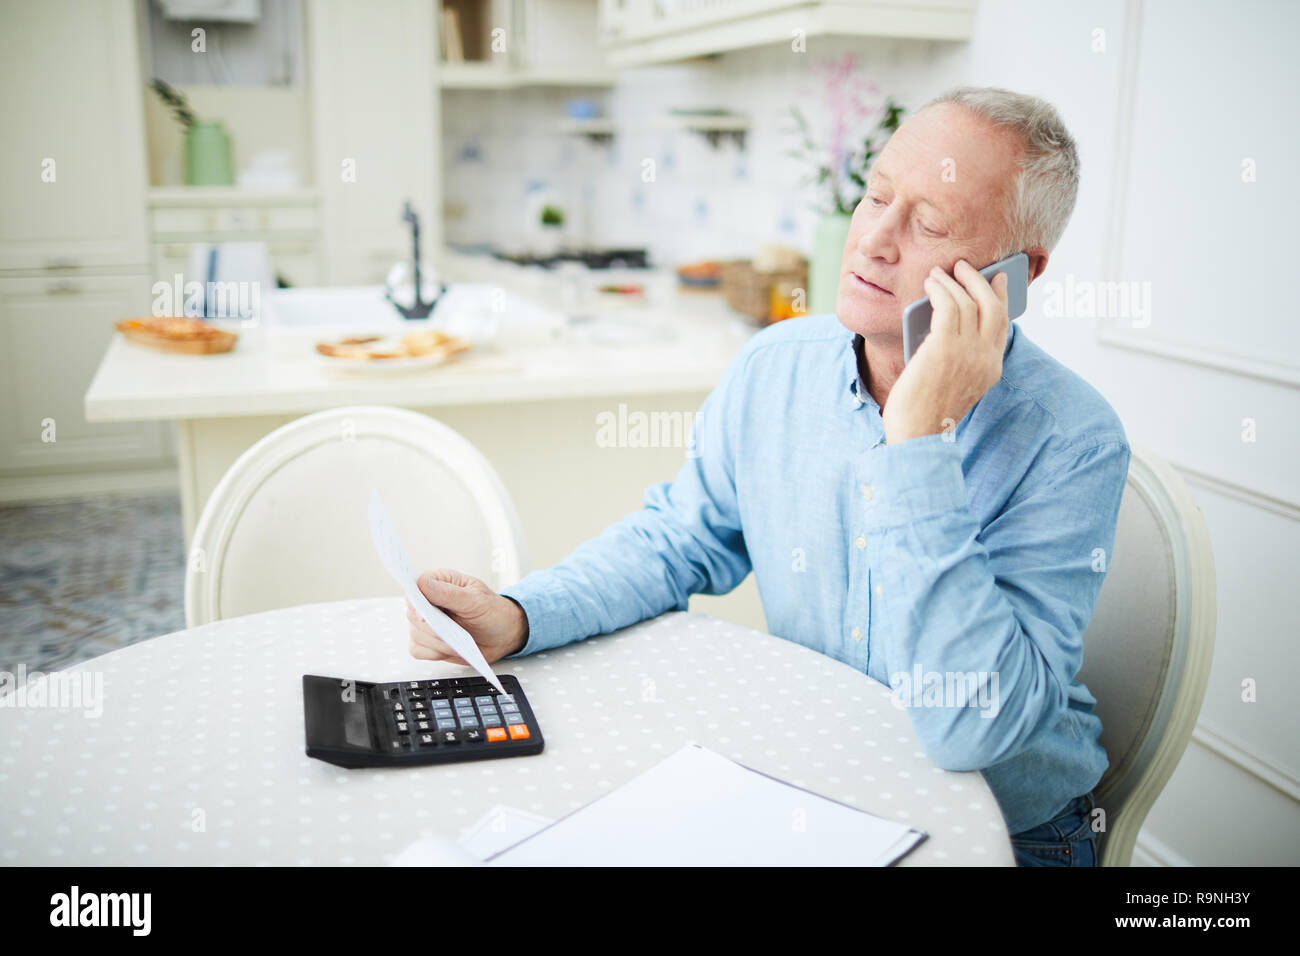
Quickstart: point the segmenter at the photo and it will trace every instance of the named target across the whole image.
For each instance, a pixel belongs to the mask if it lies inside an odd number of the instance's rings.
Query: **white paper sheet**
[[[553,822],[550,818],[502,805],[496,805],[462,834],[458,841],[439,836],[422,837],[403,849],[388,865],[399,867],[442,866],[476,866],[492,855],[500,852]]]
[[[442,611],[430,603],[417,585],[418,573],[394,528],[390,517],[377,491],[372,489],[368,513],[370,531],[374,545],[384,566],[397,582],[410,603],[420,615],[447,644],[502,694],[506,692],[474,640],[465,630]]]
[[[767,777],[697,745],[689,745],[631,781],[488,860],[488,866],[579,865],[608,866],[888,866],[926,837],[923,833]]]

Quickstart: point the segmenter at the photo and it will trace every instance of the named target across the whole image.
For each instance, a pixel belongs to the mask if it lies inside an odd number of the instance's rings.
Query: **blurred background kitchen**
[[[1094,384],[1118,410],[1132,440],[1171,460],[1198,496],[1213,538],[1220,591],[1216,660],[1197,737],[1139,840],[1135,863],[1295,861],[1299,754],[1284,693],[1242,709],[1240,679],[1296,671],[1299,429],[1300,326],[1278,283],[1293,271],[1296,131],[1279,93],[1298,87],[1289,41],[1300,24],[1295,4],[1120,0],[1020,3],[1006,0],[65,0],[0,3],[0,318],[4,355],[0,433],[0,668],[56,669],[182,627],[187,545],[210,492],[239,454],[276,427],[316,409],[383,403],[425,411],[468,437],[498,469],[521,515],[533,567],[544,567],[639,504],[646,485],[673,477],[687,452],[690,417],[746,339],[771,321],[833,310],[840,255],[866,166],[900,118],[952,84],[1000,85],[1046,97],[1060,110],[1081,148],[1084,181],[1073,219],[1020,323],[1030,337]],[[316,347],[376,335],[380,345],[425,328],[470,345],[462,353],[364,362]],[[1073,309],[1075,283],[1137,282],[1150,310]],[[691,608],[764,627],[752,578],[730,596],[695,598]],[[1205,820],[1215,812],[1283,821],[1288,838],[1216,836]],[[177,347],[139,320],[195,315],[225,336]]]

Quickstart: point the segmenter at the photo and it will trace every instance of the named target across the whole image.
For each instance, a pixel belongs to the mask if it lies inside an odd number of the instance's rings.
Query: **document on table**
[[[688,745],[629,782],[488,859],[488,866],[553,866],[557,865],[630,866],[889,866],[927,839],[927,834],[806,791],[747,768],[698,745]]]
[[[368,514],[370,531],[374,545],[384,566],[397,582],[413,607],[444,641],[448,644],[470,665],[503,695],[505,690],[485,659],[473,637],[441,610],[430,603],[417,585],[418,574],[392,523],[391,519],[377,491],[372,489]]]
[[[398,854],[389,865],[399,867],[444,866],[482,866],[482,861],[516,843],[553,822],[550,818],[504,805],[496,805],[463,833],[458,840],[437,836],[428,836],[415,841]]]

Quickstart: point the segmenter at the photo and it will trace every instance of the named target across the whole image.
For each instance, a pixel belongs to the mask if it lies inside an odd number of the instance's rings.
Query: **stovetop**
[[[538,265],[550,269],[564,262],[581,262],[591,269],[605,269],[622,268],[645,269],[649,268],[648,254],[646,249],[624,249],[592,250],[565,250],[550,256],[537,256],[529,254],[512,254],[495,251],[491,254],[498,259],[520,265]]]

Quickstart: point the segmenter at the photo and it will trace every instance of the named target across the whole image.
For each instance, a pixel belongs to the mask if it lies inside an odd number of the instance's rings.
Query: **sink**
[[[273,346],[284,346],[286,351],[299,352],[304,343],[325,338],[361,334],[386,334],[432,327],[467,340],[482,348],[500,339],[512,345],[534,345],[553,340],[564,333],[568,323],[563,315],[544,308],[500,286],[484,283],[449,284],[428,319],[405,319],[386,298],[384,286],[328,287],[278,290],[263,299],[261,330]]]

